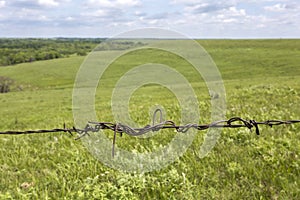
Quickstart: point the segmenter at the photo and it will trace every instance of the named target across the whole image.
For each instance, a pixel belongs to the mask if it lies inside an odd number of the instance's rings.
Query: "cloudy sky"
[[[300,34],[300,0],[151,0],[88,0],[84,1],[76,0],[0,0],[0,37],[56,37],[60,36],[67,37],[110,37],[123,32],[139,28],[153,27],[164,28],[177,31],[189,37],[198,38],[299,38]]]

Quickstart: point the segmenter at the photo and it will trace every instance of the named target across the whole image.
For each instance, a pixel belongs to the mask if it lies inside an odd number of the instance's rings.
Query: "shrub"
[[[0,76],[0,93],[6,93],[10,92],[10,88],[14,81],[11,79],[7,77]]]

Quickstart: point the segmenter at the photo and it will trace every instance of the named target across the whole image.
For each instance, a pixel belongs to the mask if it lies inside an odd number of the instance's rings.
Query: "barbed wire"
[[[240,128],[244,127],[250,129],[255,128],[255,134],[260,135],[259,125],[265,125],[270,127],[282,125],[289,125],[297,123],[300,123],[300,120],[289,120],[285,121],[281,120],[269,120],[261,122],[258,122],[254,120],[246,120],[239,117],[234,117],[227,120],[222,120],[213,122],[209,124],[194,124],[178,125],[174,122],[169,120],[163,121],[162,115],[162,111],[160,109],[156,109],[153,115],[152,125],[147,125],[141,128],[133,128],[129,126],[120,123],[102,122],[88,122],[84,129],[78,129],[74,127],[70,128],[66,128],[66,125],[64,124],[63,128],[50,129],[46,130],[41,129],[41,130],[12,131],[0,132],[0,135],[16,135],[29,134],[48,133],[61,132],[68,133],[73,136],[72,132],[73,133],[77,133],[78,137],[74,140],[78,140],[85,136],[89,136],[89,133],[93,133],[98,132],[101,130],[110,130],[114,132],[113,142],[112,147],[112,156],[114,156],[114,152],[117,132],[122,136],[124,132],[126,134],[134,137],[143,135],[150,132],[155,132],[159,131],[163,129],[174,129],[180,133],[185,133],[191,128],[199,130],[199,131],[204,130],[211,128]],[[159,123],[155,124],[156,118],[158,111],[160,115],[160,119]]]

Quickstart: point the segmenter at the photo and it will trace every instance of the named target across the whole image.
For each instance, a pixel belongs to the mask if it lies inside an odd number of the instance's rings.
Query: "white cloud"
[[[62,4],[63,3],[70,2],[70,0],[12,0],[6,2],[7,6],[7,7],[14,8],[21,8],[36,9],[56,7]]]
[[[81,13],[82,16],[91,17],[96,17],[103,18],[110,17],[112,13],[112,12],[106,9],[100,9],[90,12],[85,12]]]
[[[0,8],[1,8],[5,7],[6,3],[6,1],[2,1],[4,0],[0,1]]]
[[[118,8],[131,7],[136,6],[141,4],[142,3],[138,0],[88,0],[87,4],[86,5],[90,8],[100,7],[103,8]]]
[[[31,19],[29,20],[33,19],[37,19],[40,14],[41,13],[37,10],[35,10],[28,8],[22,8],[18,11],[20,12],[14,12],[13,14],[15,19],[16,18],[23,19],[23,20],[28,19],[26,20]]]
[[[49,33],[58,31],[62,36],[69,26],[70,33],[76,29],[72,35],[80,34],[93,35],[103,34],[108,35],[116,34],[131,29],[151,26],[174,29],[190,36],[202,37],[204,35],[207,37],[233,37],[274,36],[283,37],[289,34],[292,35],[299,33],[300,22],[299,17],[300,4],[295,0],[169,0],[165,1],[155,0],[151,1],[133,0],[87,0],[85,1],[73,0],[0,0],[0,7],[6,7],[0,11],[0,35],[11,35],[10,32],[15,32],[22,36],[24,27],[28,28],[28,33],[37,34]]]
[[[147,14],[147,13],[140,11],[135,11],[134,14],[134,16],[138,17],[143,19]]]
[[[228,11],[228,13],[232,16],[242,17],[247,15],[245,9],[239,9],[239,10],[235,7],[230,7]]]
[[[249,17],[245,9],[240,9],[230,4],[224,4],[222,5],[218,3],[214,4],[211,4],[205,3],[203,4],[197,4],[193,6],[188,5],[190,6],[185,7],[185,15],[184,13],[183,18],[186,22],[186,24],[193,24],[193,26],[198,23],[199,25],[202,24],[220,24],[224,23],[229,24],[242,24],[246,22]],[[181,20],[177,21],[178,22],[183,23],[181,18]]]
[[[76,19],[73,17],[69,16],[64,19],[67,21],[74,21]]]
[[[39,15],[37,19],[39,21],[51,21],[47,16],[43,15]]]
[[[83,3],[83,8],[85,9],[80,12],[80,16],[85,20],[90,22],[87,23],[91,24],[91,22],[97,24],[97,22],[104,23],[114,26],[120,26],[121,23],[125,26],[132,26],[134,20],[131,18],[135,18],[135,20],[139,20],[137,19],[139,14],[141,18],[143,14],[139,12],[137,12],[135,8],[141,4],[142,3],[138,0],[89,0],[85,3]]]
[[[263,8],[267,11],[276,12],[282,12],[286,11],[293,10],[297,9],[298,6],[294,4],[283,4],[279,3],[277,4],[276,4],[272,6],[267,6]]]
[[[209,13],[218,11],[229,8],[230,6],[230,5],[218,3],[216,4],[205,3],[201,3],[203,4],[197,4],[185,7],[185,11],[195,13]]]
[[[53,0],[38,0],[38,4],[42,6],[50,7],[54,7],[59,6],[59,3],[57,1]]]
[[[170,3],[173,4],[182,4],[188,6],[198,5],[205,4],[214,5],[218,4],[223,5],[221,4],[226,5],[230,4],[233,5],[238,4],[236,3],[240,0],[170,0]]]
[[[264,9],[268,11],[279,12],[280,11],[284,11],[286,8],[285,9],[286,5],[284,4],[275,4],[277,5],[270,6],[266,6]]]
[[[138,0],[117,0],[116,3],[117,5],[124,6],[131,6],[129,7],[133,6],[136,6],[140,4],[140,1]]]

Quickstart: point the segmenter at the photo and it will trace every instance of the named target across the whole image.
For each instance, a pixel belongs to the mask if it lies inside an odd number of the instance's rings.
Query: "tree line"
[[[17,38],[0,38],[0,66],[6,66],[11,65],[28,62],[32,62],[42,60],[46,60],[67,57],[71,55],[78,55],[82,56],[86,55],[96,47],[104,39],[96,38],[91,39],[79,38],[52,38],[50,39],[32,38],[21,39]]]

